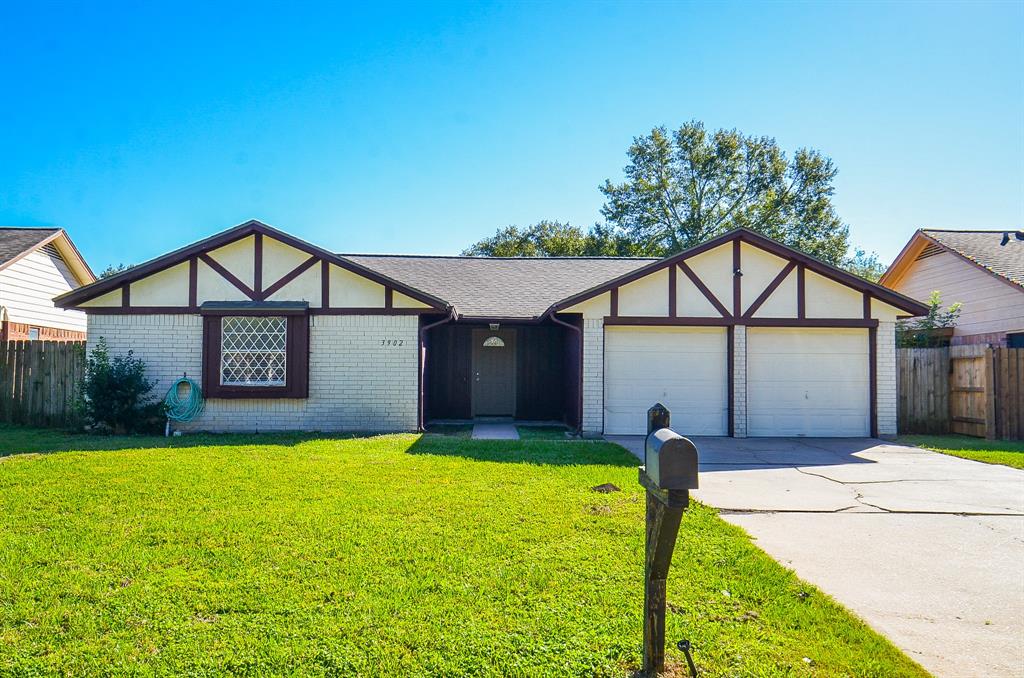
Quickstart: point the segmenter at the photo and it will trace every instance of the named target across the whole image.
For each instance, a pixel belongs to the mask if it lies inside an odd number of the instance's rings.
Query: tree
[[[931,293],[929,300],[929,312],[924,316],[898,322],[896,326],[896,341],[898,347],[910,348],[929,347],[944,345],[948,345],[948,334],[944,334],[938,330],[949,329],[955,327],[961,312],[962,302],[956,302],[943,311],[940,292],[936,290]]]
[[[110,265],[99,274],[99,278],[101,279],[110,277],[133,268],[133,265],[127,265],[122,263],[115,265]]]
[[[863,248],[856,248],[854,254],[847,257],[842,261],[842,267],[849,272],[876,283],[886,271],[887,267],[879,261],[877,253],[872,252],[869,256]]]
[[[709,134],[701,123],[693,120],[671,133],[664,126],[653,129],[649,135],[635,138],[629,149],[624,183],[614,184],[608,179],[600,189],[606,199],[602,212],[613,234],[627,238],[638,253],[661,257],[697,245],[728,230],[744,226],[832,264],[840,264],[848,249],[848,229],[836,215],[831,200],[836,170],[831,160],[814,150],[798,149],[790,161],[772,138],[747,136],[735,130],[719,130]]]
[[[462,252],[464,256],[509,257],[536,257],[617,256],[632,254],[628,242],[623,239],[616,240],[615,236],[598,225],[587,232],[578,227],[556,221],[543,221],[522,229],[516,226],[510,226],[498,230],[493,237],[482,239]]]

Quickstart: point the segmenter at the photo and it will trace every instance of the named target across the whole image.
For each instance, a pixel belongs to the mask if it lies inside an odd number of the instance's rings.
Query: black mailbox
[[[646,473],[656,486],[663,490],[689,490],[698,488],[698,454],[695,445],[688,439],[667,428],[662,428],[649,434],[646,439],[645,454]]]

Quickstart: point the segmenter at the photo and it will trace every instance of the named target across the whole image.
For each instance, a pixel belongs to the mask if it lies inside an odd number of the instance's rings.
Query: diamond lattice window
[[[285,317],[243,316],[231,316],[222,318],[221,337],[221,384],[227,386],[284,386],[286,382],[286,349],[287,321]]]

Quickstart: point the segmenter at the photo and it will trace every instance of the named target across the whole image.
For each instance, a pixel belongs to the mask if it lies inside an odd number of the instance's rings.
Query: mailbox
[[[688,439],[667,428],[662,428],[649,434],[646,440],[645,453],[646,474],[660,490],[689,490],[698,488],[698,454],[695,445]]]

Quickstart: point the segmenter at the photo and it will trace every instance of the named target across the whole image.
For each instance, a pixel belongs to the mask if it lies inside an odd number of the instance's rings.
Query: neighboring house
[[[184,430],[416,430],[429,421],[493,417],[564,422],[587,433],[644,434],[647,408],[660,400],[672,411],[673,427],[687,435],[755,435],[861,436],[896,433],[895,320],[926,312],[924,305],[746,230],[734,231],[666,259],[590,258],[485,258],[335,254],[257,222],[249,222],[58,298],[57,305],[87,312],[90,347],[104,337],[114,352],[132,351],[146,362],[160,394],[181,375],[201,378],[207,402],[204,413]]]
[[[951,341],[954,345],[979,343],[1005,346],[1024,347],[1024,232],[1000,231],[934,230],[917,230],[879,282],[907,296],[926,302],[934,290],[940,292],[944,306],[957,302],[962,302],[962,310]]]
[[[53,298],[96,280],[92,272],[66,233],[60,228],[0,228],[0,341],[18,340],[80,341],[85,339],[86,317],[82,311],[54,307]]]

